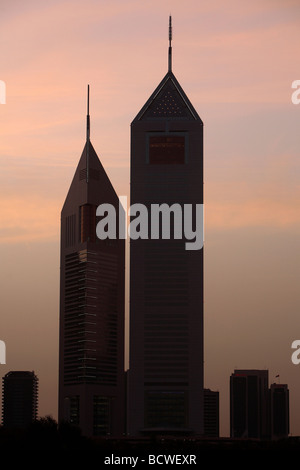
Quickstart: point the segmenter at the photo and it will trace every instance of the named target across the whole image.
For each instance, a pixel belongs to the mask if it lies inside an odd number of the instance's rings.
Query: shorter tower
[[[19,429],[23,429],[27,427],[37,418],[38,408],[38,379],[34,372],[26,371],[9,371],[3,378],[3,387],[2,422],[4,427]]]
[[[209,389],[204,389],[204,437],[213,437],[218,438],[219,436],[219,391],[213,391]]]
[[[61,212],[61,237],[60,304],[59,398],[59,421],[66,421],[80,427],[84,435],[90,436],[109,435],[123,435],[125,423],[124,400],[124,313],[125,239],[99,239],[96,234],[97,217],[96,212],[99,205],[109,204],[115,208],[118,227],[119,199],[92,145],[90,137],[89,94],[88,102],[86,142]]]
[[[272,439],[287,438],[289,434],[289,392],[287,384],[282,384],[272,383],[270,389],[270,414],[271,436]]]
[[[235,370],[230,379],[230,436],[233,438],[266,438],[269,436],[268,389],[268,370]]]

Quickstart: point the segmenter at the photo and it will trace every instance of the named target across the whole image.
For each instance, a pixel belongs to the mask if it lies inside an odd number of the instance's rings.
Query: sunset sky
[[[292,103],[292,82],[300,78],[299,52],[300,36],[300,0],[294,0],[179,0],[25,0],[0,0],[0,79],[6,83],[6,104],[0,104],[0,309],[0,340],[5,341],[7,350],[7,365],[0,365],[0,377],[10,370],[34,370],[39,378],[39,413],[57,418],[60,212],[85,143],[86,91],[90,83],[91,141],[119,196],[129,194],[130,124],[167,71],[168,35],[169,14],[173,19],[173,72],[204,122],[205,238],[205,387],[220,391],[220,435],[229,436],[229,377],[235,368],[269,369],[269,383],[276,380],[289,385],[291,433],[300,436],[300,367],[291,362],[293,340],[300,338],[300,106]]]

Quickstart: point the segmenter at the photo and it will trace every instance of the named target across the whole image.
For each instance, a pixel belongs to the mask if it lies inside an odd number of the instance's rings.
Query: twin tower
[[[184,230],[180,239],[171,229],[170,237],[164,237],[161,229],[158,237],[136,237],[130,239],[130,298],[125,300],[125,237],[97,237],[98,205],[109,204],[116,209],[117,225],[120,216],[119,199],[90,141],[88,110],[86,143],[61,213],[60,335],[59,372],[59,421],[65,420],[79,426],[85,435],[139,436],[155,433],[203,434],[203,248],[187,251]],[[131,124],[131,182],[130,205],[141,204],[150,211],[153,204],[174,207],[195,207],[203,204],[203,123],[172,72],[172,30],[170,17],[169,34],[168,71]],[[125,303],[128,299],[130,304],[129,333],[129,371],[124,371]],[[191,211],[192,224],[196,215]]]

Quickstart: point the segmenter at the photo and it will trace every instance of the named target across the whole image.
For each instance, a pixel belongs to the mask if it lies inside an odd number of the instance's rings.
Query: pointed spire
[[[172,70],[172,35],[172,18],[173,17],[169,16],[169,45],[168,62],[168,71],[171,72]]]
[[[87,93],[87,112],[86,131],[86,180],[87,184],[89,180],[89,153],[90,133],[90,124],[89,105],[89,86],[88,84]]]
[[[87,114],[86,131],[86,140],[89,141],[90,139],[90,123],[89,106],[89,86],[88,84],[87,93]]]

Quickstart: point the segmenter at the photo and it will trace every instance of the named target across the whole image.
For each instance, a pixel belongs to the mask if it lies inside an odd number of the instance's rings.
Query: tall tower
[[[109,179],[90,141],[89,88],[88,89],[87,135],[84,148],[61,213],[61,254],[60,299],[59,408],[59,420],[66,420],[79,426],[85,435],[121,435],[124,431],[124,280],[125,250],[124,240],[100,240],[96,235],[96,207],[104,202],[113,205],[118,215],[119,200]]]
[[[170,220],[174,219],[169,238],[164,238],[161,225],[159,236],[152,234],[153,220],[149,225],[149,238],[130,239],[130,350],[128,419],[130,424],[128,430],[131,435],[153,432],[203,433],[203,248],[187,250],[185,237],[177,237],[178,223],[175,228],[175,218],[181,214],[190,219],[195,216],[185,212],[185,204],[194,208],[203,204],[203,123],[173,73],[172,68],[172,26],[170,17],[169,31],[168,69],[167,73],[131,124],[131,207],[137,203],[145,205],[149,214],[153,208],[170,207]],[[165,211],[160,222],[164,224],[168,215]]]

